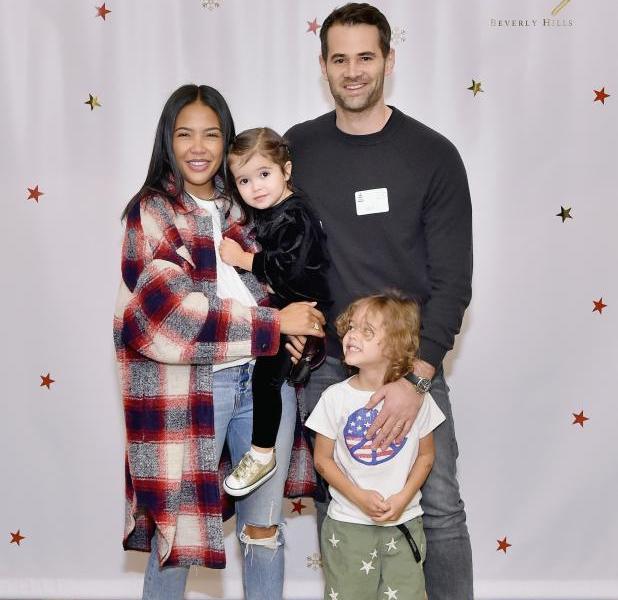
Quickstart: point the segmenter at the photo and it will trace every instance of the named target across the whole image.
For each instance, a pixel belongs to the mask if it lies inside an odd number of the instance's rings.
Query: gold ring
[[[313,327],[316,331],[319,331],[320,329],[319,323],[318,322],[314,322]]]

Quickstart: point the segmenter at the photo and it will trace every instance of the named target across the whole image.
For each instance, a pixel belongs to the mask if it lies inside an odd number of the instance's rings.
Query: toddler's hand
[[[389,509],[389,505],[384,500],[383,496],[374,490],[358,489],[355,495],[354,502],[362,511],[374,520],[376,520],[384,514]]]
[[[241,266],[241,263],[244,252],[241,246],[235,241],[229,238],[223,238],[219,246],[219,253],[222,260],[227,264],[233,266]]]

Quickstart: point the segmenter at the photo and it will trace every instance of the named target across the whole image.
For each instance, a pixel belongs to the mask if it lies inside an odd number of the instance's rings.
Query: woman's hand
[[[253,260],[253,254],[249,252],[245,252],[242,248],[236,241],[229,238],[223,238],[219,246],[219,254],[224,263],[229,265],[242,268],[247,271],[251,271]]]
[[[325,319],[321,312],[315,308],[317,302],[296,302],[288,305],[280,311],[280,333],[285,334],[299,336],[313,335],[317,337],[324,337],[323,327],[325,323]]]

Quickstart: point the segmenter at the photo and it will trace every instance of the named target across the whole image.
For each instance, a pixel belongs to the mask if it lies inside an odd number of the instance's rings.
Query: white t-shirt
[[[246,306],[256,306],[257,304],[254,298],[241,279],[235,268],[223,262],[219,254],[219,246],[222,240],[222,231],[220,215],[214,200],[203,200],[191,194],[189,194],[201,208],[205,209],[210,215],[212,220],[213,234],[213,239],[215,251],[217,276],[217,296],[222,299],[225,298],[231,298]],[[253,360],[253,357],[247,357],[213,365],[214,372],[227,368],[244,364]]]
[[[327,388],[306,422],[306,426],[327,437],[336,441],[334,449],[334,461],[346,476],[359,488],[377,490],[385,499],[402,490],[418,454],[419,441],[446,419],[444,415],[429,393],[426,393],[417,417],[409,433],[401,444],[392,443],[386,450],[371,449],[371,440],[367,440],[365,434],[379,412],[381,405],[369,410],[363,409],[373,392],[358,390],[352,387],[349,379]],[[421,491],[416,494],[396,522],[376,523],[359,508],[330,485],[332,500],[329,505],[328,515],[335,520],[353,523],[390,526],[403,523],[424,513],[420,505]]]

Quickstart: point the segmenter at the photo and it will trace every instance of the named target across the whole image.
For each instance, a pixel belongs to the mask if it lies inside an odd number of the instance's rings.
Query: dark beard
[[[329,87],[332,95],[335,101],[336,105],[350,112],[356,113],[360,113],[374,106],[379,102],[383,95],[384,81],[384,71],[377,80],[373,89],[362,104],[357,106],[350,106],[343,97],[334,90],[329,80]]]

